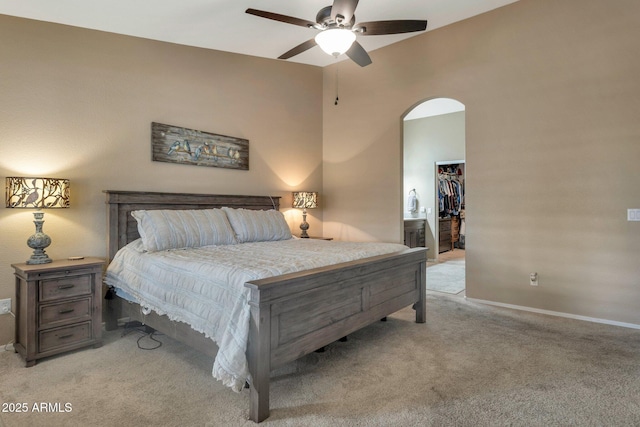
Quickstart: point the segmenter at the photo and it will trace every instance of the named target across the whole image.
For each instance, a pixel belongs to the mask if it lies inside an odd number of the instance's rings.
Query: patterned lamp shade
[[[69,179],[21,177],[6,177],[6,208],[26,208],[37,209],[34,213],[34,222],[37,231],[27,239],[27,245],[34,250],[30,259],[25,262],[29,264],[43,264],[53,262],[44,251],[51,243],[51,238],[42,231],[44,221],[43,218],[44,214],[40,209],[65,208],[70,207],[69,196]]]
[[[34,209],[67,208],[70,206],[69,197],[69,179],[45,178],[19,177],[6,177],[6,208],[30,208]]]
[[[318,192],[293,192],[293,200],[292,207],[302,209],[310,209],[318,207]]]
[[[293,192],[293,200],[292,207],[294,208],[303,209],[303,220],[300,226],[301,231],[300,238],[309,238],[307,231],[309,229],[309,225],[306,220],[307,213],[306,209],[318,208],[318,202],[317,200],[318,196],[318,192]]]

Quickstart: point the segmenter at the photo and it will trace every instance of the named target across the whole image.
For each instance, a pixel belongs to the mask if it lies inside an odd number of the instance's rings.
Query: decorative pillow
[[[249,242],[286,240],[292,238],[291,232],[283,214],[279,211],[275,210],[262,210],[238,209],[223,207],[223,208],[236,235],[238,243]]]
[[[221,209],[203,209],[201,210],[139,210],[131,212],[132,216],[136,219],[139,233],[142,240],[144,249],[150,252],[171,249],[216,245],[237,244],[234,232],[230,225],[226,215]]]

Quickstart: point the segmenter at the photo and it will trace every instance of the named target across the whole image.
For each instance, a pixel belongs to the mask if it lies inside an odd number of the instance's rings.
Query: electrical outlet
[[[530,285],[533,286],[538,286],[538,273],[534,272],[532,273],[530,273]]]
[[[4,299],[0,300],[0,315],[5,314],[7,314],[11,312],[11,300],[9,297],[8,299]]]

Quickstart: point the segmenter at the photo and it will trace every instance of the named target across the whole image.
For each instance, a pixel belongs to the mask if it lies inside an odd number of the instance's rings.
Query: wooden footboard
[[[405,307],[412,305],[416,311],[416,323],[424,323],[426,307],[426,248],[414,248],[399,253],[384,255],[245,283],[251,290],[251,319],[247,355],[252,380],[250,390],[250,419],[259,423],[269,416],[269,390],[270,372],[280,366],[310,353]],[[171,321],[165,316],[160,316],[153,312],[142,316],[139,304],[124,302],[121,316],[140,321],[173,338],[214,357],[218,349],[212,340],[197,332],[184,323]]]
[[[413,248],[400,253],[386,255],[245,283],[251,290],[251,321],[247,355],[252,378],[250,419],[258,423],[269,416],[269,377],[272,369],[303,356],[367,325],[412,304],[416,310],[416,322],[424,324],[426,307],[426,248]]]

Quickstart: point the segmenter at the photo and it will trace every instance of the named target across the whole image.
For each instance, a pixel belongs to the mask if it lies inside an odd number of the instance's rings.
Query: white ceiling
[[[0,0],[0,14],[29,18],[174,43],[268,58],[276,58],[293,47],[314,37],[317,31],[245,14],[247,7],[291,16],[312,21],[320,9],[331,4],[331,0],[93,0]],[[356,10],[356,22],[403,19],[424,19],[428,21],[427,31],[512,3],[518,0],[361,0]],[[358,41],[368,52],[421,33],[422,32],[401,35],[367,36],[358,35]],[[330,65],[336,60],[315,47],[288,60],[318,66]],[[344,54],[339,60],[345,59]]]

